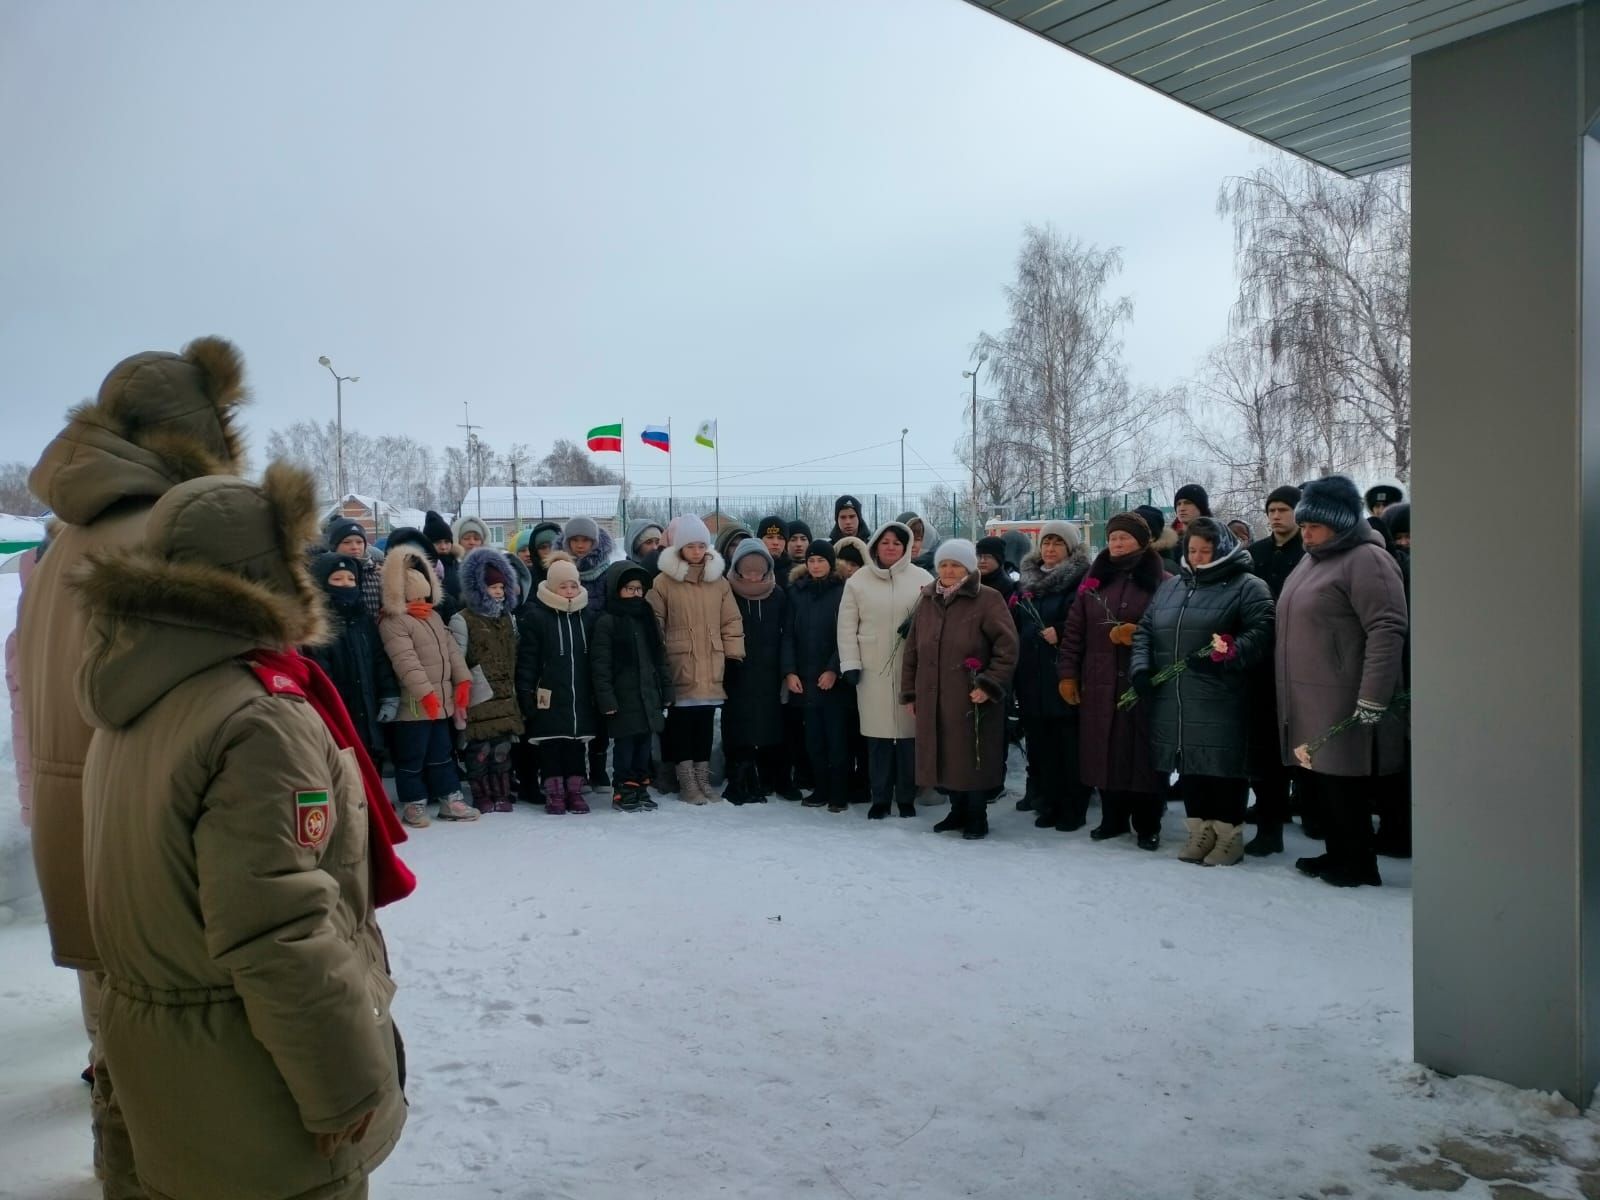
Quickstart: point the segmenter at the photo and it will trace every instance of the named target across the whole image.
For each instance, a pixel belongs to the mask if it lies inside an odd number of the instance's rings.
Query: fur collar
[[[791,588],[799,586],[815,586],[819,581],[813,580],[810,576],[805,563],[798,563],[790,571],[788,577],[789,584]],[[820,581],[823,588],[830,586],[833,582],[843,583],[843,578],[839,575],[836,562],[833,570]]]
[[[586,591],[580,591],[579,595],[571,598],[562,597],[553,590],[547,580],[539,582],[536,593],[537,600],[545,607],[557,613],[578,613],[588,607],[589,599]]]
[[[1109,550],[1101,549],[1086,576],[1106,585],[1122,574],[1127,574],[1138,588],[1153,593],[1167,577],[1166,565],[1152,544],[1146,547],[1132,567],[1125,571],[1113,565]]]
[[[657,564],[661,573],[678,582],[687,582],[690,571],[690,565],[682,559],[677,546],[670,546],[663,549]],[[716,551],[708,548],[704,564],[704,569],[700,583],[710,583],[722,578],[726,568],[722,555]]]
[[[1151,546],[1159,556],[1177,552],[1180,541],[1180,534],[1171,524],[1164,526],[1160,534],[1152,541]]]
[[[1045,570],[1040,553],[1036,550],[1024,556],[1019,573],[1018,590],[1032,592],[1037,599],[1056,594],[1074,592],[1090,570],[1090,559],[1083,547],[1079,544],[1058,567],[1052,570]]]

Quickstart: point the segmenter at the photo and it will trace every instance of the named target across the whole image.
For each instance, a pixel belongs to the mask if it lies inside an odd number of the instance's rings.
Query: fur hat
[[[787,539],[787,524],[781,516],[773,514],[762,518],[756,523],[754,535],[764,540],[766,537],[775,535],[780,538]]]
[[[1382,505],[1386,506],[1400,503],[1404,500],[1404,493],[1398,486],[1386,484],[1369,487],[1364,496],[1364,502],[1369,513],[1377,506]]]
[[[1155,533],[1140,510],[1115,514],[1106,523],[1106,534],[1108,538],[1114,532],[1124,532],[1135,538],[1141,548],[1149,545]]]
[[[841,560],[852,563],[858,567],[865,566],[869,558],[868,546],[859,537],[847,536],[832,543],[836,563]],[[817,543],[813,542],[812,549],[814,550]]]
[[[1160,509],[1149,505],[1141,505],[1131,511],[1143,519],[1147,526],[1152,540],[1160,536],[1167,526],[1166,516]]]
[[[950,561],[959,563],[970,573],[976,573],[978,569],[976,547],[970,540],[962,538],[954,538],[943,541],[935,553],[935,566]]]
[[[582,583],[576,566],[569,558],[552,559],[547,569],[546,580],[552,589],[564,582]]]
[[[791,539],[799,534],[805,536],[809,541],[812,536],[812,532],[807,522],[798,518],[787,523],[786,538]]]
[[[368,540],[364,526],[356,519],[336,516],[324,527],[325,543],[329,550],[336,550],[345,539],[351,536],[360,536],[365,544]]]
[[[834,505],[834,516],[836,523],[839,513],[846,508],[852,509],[859,517],[863,515],[861,502],[855,497],[847,493],[836,498]]]
[[[1282,503],[1293,509],[1297,508],[1302,498],[1302,493],[1300,489],[1291,485],[1284,485],[1273,490],[1266,498],[1264,509],[1269,508],[1276,503]]]
[[[1081,543],[1077,527],[1071,522],[1060,520],[1049,520],[1041,524],[1039,535],[1039,539],[1041,543],[1046,536],[1055,536],[1061,538],[1066,545],[1069,555],[1079,549]]]
[[[805,558],[818,557],[823,558],[828,562],[830,570],[836,565],[836,555],[833,545],[826,539],[818,539],[810,541]]]
[[[685,514],[676,519],[676,527],[672,544],[679,548],[692,544],[700,544],[711,548],[712,538],[709,529],[701,518],[693,514]],[[730,529],[743,527],[730,526]],[[723,530],[724,535],[729,530]]]
[[[749,557],[759,556],[764,564],[764,577],[773,573],[773,557],[760,540],[752,538],[741,541],[734,549],[730,559],[729,576],[738,575],[738,567],[742,560]]]
[[[1006,547],[1003,539],[996,536],[987,536],[978,540],[976,544],[976,551],[978,555],[987,554],[1003,567],[1006,562]]]
[[[1343,475],[1333,475],[1303,485],[1301,502],[1296,508],[1295,517],[1298,524],[1322,524],[1341,534],[1348,533],[1361,521],[1363,513],[1363,497],[1352,480]]]
[[[1410,536],[1411,503],[1402,501],[1388,506],[1380,518],[1387,527],[1391,537],[1397,539],[1401,536]]]
[[[424,535],[430,543],[451,542],[455,539],[450,526],[438,512],[429,509],[425,514],[425,518],[422,530]]]
[[[563,544],[568,544],[573,537],[586,537],[592,542],[598,543],[600,538],[600,529],[598,524],[593,518],[585,516],[577,516],[568,519],[562,527],[561,538]]]
[[[478,534],[483,544],[487,544],[489,540],[489,533],[487,525],[476,516],[463,516],[458,521],[455,527],[453,541],[459,545],[465,535],[470,532],[474,532]]]
[[[1192,503],[1199,509],[1202,516],[1211,517],[1211,512],[1208,494],[1201,485],[1192,483],[1179,487],[1174,496],[1174,504],[1185,501]]]

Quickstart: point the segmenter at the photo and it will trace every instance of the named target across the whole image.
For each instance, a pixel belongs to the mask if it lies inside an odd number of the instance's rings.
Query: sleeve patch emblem
[[[327,837],[329,830],[330,806],[328,793],[324,791],[295,792],[296,839],[299,845],[308,848],[318,848]]]

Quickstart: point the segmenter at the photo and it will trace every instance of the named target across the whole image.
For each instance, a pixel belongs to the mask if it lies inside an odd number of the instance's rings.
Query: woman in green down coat
[[[1275,609],[1267,584],[1254,574],[1248,547],[1239,543],[1224,525],[1208,517],[1196,517],[1184,528],[1181,573],[1159,587],[1135,632],[1129,679],[1149,706],[1151,755],[1154,767],[1161,772],[1179,771],[1189,838],[1178,857],[1185,862],[1233,866],[1242,858],[1245,811],[1254,756],[1272,749],[1250,745],[1249,699],[1250,669],[1272,654]],[[1184,673],[1152,690],[1149,677],[1181,659],[1188,664]],[[1202,654],[1216,637],[1230,648]]]

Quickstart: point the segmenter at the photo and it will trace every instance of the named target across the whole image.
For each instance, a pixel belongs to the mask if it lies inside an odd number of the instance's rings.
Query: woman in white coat
[[[922,588],[933,578],[910,560],[911,530],[900,522],[890,522],[875,532],[868,546],[870,562],[848,579],[837,620],[840,672],[856,687],[862,735],[867,739],[872,803],[868,818],[881,819],[888,815],[892,799],[897,802],[900,817],[915,816],[914,740],[915,722],[899,701],[899,681],[905,637]]]

